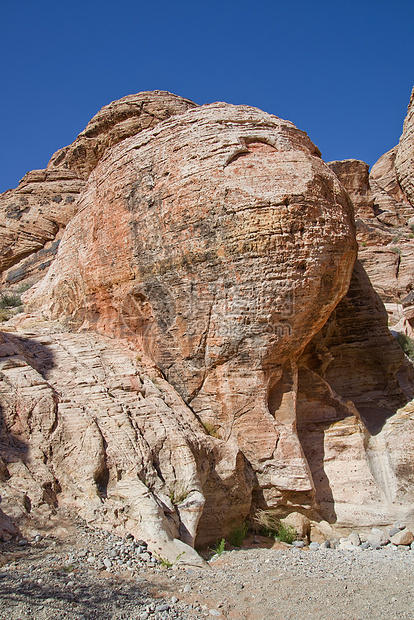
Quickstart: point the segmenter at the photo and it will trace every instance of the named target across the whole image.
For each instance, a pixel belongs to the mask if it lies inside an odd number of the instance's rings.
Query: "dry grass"
[[[258,509],[253,517],[253,527],[257,532],[270,537],[276,538],[281,542],[291,543],[296,539],[297,534],[294,528],[289,525],[284,525],[274,511]]]

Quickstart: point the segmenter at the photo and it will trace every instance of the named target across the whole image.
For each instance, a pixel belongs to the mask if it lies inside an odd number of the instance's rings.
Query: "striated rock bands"
[[[4,228],[3,281],[13,284],[28,278],[38,283],[25,296],[29,313],[10,321],[0,343],[1,459],[3,509],[17,524],[48,517],[58,505],[74,508],[93,525],[143,538],[173,561],[184,551],[184,562],[201,562],[191,548],[227,535],[258,508],[284,515],[297,511],[341,525],[372,525],[412,519],[411,448],[400,439],[414,430],[410,400],[414,384],[414,370],[388,331],[386,312],[357,258],[353,201],[358,215],[358,240],[387,252],[397,285],[411,286],[409,266],[390,247],[393,223],[375,201],[365,163],[354,160],[325,164],[307,135],[290,123],[251,107],[219,103],[200,106],[165,92],[133,94],[102,109],[72,144],[53,156],[46,170],[29,173],[18,188],[2,195],[4,219],[10,202],[29,186],[30,209],[18,215],[28,226]],[[403,202],[390,166],[390,193]],[[403,211],[392,205],[398,222]],[[41,268],[43,257],[52,263]],[[58,188],[61,202],[53,199]]]
[[[396,159],[396,168],[398,180],[405,194],[414,207],[414,88],[413,88],[403,129],[403,133],[400,139]]]
[[[290,491],[312,493],[313,487],[295,430],[297,375],[295,362],[302,348],[321,327],[341,297],[345,294],[355,257],[355,248],[352,205],[333,173],[325,165],[308,137],[291,124],[249,107],[215,104],[189,111],[125,141],[105,156],[93,173],[80,202],[78,215],[69,224],[53,267],[32,300],[46,308],[52,317],[69,316],[80,325],[131,338],[153,359],[199,417],[224,441],[235,440],[253,467],[267,502],[275,505]],[[290,468],[284,465],[289,454]]]

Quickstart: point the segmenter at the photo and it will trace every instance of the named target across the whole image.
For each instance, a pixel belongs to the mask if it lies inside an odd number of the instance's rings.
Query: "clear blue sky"
[[[0,117],[1,121],[0,192],[15,186],[26,171],[44,167],[55,150],[72,142],[94,114],[104,105],[127,94],[152,89],[168,90],[201,104],[216,101],[253,105],[293,122],[307,133],[319,147],[326,161],[355,157],[373,164],[378,157],[398,142],[414,78],[414,2],[410,0],[305,0],[257,0],[159,1],[125,0],[72,0],[68,2],[44,0],[2,0],[0,8]]]

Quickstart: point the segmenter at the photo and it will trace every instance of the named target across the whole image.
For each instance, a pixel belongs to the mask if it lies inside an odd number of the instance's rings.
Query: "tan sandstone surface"
[[[251,107],[216,103],[200,107],[165,92],[139,94],[104,107],[72,145],[53,157],[38,186],[42,188],[54,166],[78,184],[78,194],[56,231],[39,234],[38,246],[31,245],[14,227],[15,245],[10,247],[7,227],[3,242],[16,268],[44,243],[61,241],[44,278],[25,294],[27,313],[11,319],[1,341],[2,489],[5,533],[12,518],[23,533],[37,522],[52,519],[55,506],[68,506],[96,527],[143,538],[166,557],[190,563],[202,562],[191,549],[225,537],[258,509],[275,509],[281,516],[297,510],[344,527],[390,524],[396,519],[412,520],[412,443],[400,441],[414,432],[410,403],[414,382],[413,367],[388,331],[386,311],[356,257],[354,210],[349,195],[306,134],[290,123]],[[359,190],[357,181],[353,189],[361,209],[371,209],[370,189]],[[388,240],[387,224],[376,220],[373,235]],[[37,222],[39,202],[33,190],[33,226]],[[352,163],[365,184],[367,167]],[[50,225],[42,220],[38,227],[43,232]]]

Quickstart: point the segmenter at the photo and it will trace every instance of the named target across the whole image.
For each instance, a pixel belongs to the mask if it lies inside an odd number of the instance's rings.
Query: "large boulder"
[[[219,103],[195,108],[124,141],[107,153],[90,176],[76,215],[68,226],[53,266],[32,300],[32,307],[41,306],[50,317],[70,317],[73,324],[128,338],[143,347],[203,423],[226,442],[235,439],[254,470],[267,503],[278,503],[283,495],[298,492],[313,493],[313,487],[295,429],[297,378],[296,360],[304,346],[323,325],[347,289],[356,253],[353,213],[350,199],[307,136],[292,124],[253,108]]]

